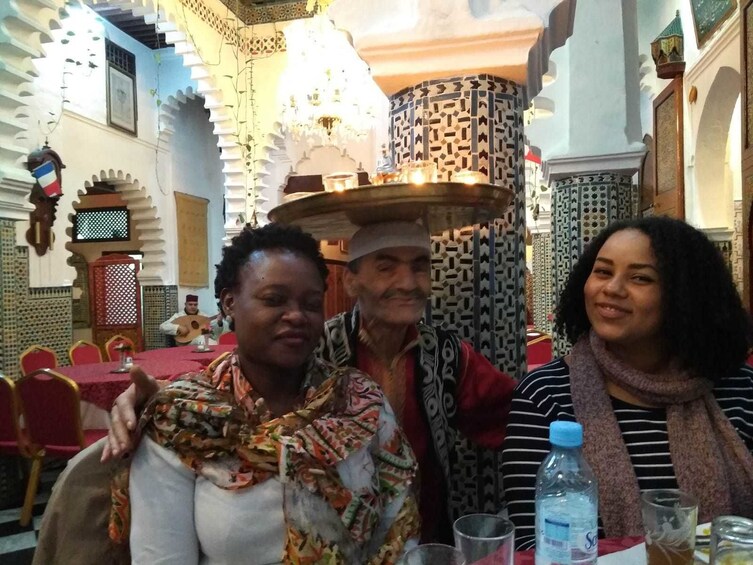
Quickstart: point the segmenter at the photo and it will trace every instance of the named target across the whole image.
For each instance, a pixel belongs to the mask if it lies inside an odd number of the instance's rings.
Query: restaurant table
[[[55,371],[69,377],[78,384],[82,401],[81,406],[82,424],[85,429],[103,428],[107,427],[109,410],[117,396],[127,389],[130,383],[129,373],[116,373],[110,372],[119,367],[119,362],[108,362],[56,367]],[[187,372],[200,371],[204,366],[198,361],[186,359],[176,359],[172,358],[162,359],[155,358],[134,361],[148,374],[158,379],[168,379]]]
[[[601,556],[625,550],[643,542],[644,536],[634,536],[630,537],[598,539],[598,555]],[[515,565],[534,565],[535,560],[534,549],[523,551],[519,551],[515,553]]]
[[[211,345],[209,351],[202,352],[198,351],[196,345],[183,346],[168,348],[154,349],[136,353],[133,359],[135,364],[140,364],[141,360],[180,361],[187,360],[197,362],[203,366],[207,366],[215,359],[224,353],[234,350],[235,345]]]

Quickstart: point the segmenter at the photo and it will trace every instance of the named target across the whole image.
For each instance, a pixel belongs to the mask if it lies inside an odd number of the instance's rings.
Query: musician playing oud
[[[192,294],[187,294],[184,305],[184,311],[176,313],[160,325],[160,332],[166,335],[180,338],[188,335],[193,330],[188,324],[174,323],[178,318],[186,316],[200,316],[206,318],[209,323],[209,316],[203,313],[199,309],[199,302],[198,295]],[[200,331],[191,341],[183,344],[200,345],[204,343],[204,339]]]

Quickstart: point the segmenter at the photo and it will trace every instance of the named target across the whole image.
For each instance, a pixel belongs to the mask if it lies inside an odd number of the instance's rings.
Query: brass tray
[[[404,183],[379,185],[367,185],[341,192],[322,192],[284,203],[272,209],[267,216],[273,221],[300,226],[303,230],[319,240],[349,239],[359,227],[375,222],[390,221],[421,221],[431,234],[435,234],[451,228],[456,229],[488,221],[501,216],[512,200],[513,193],[511,189],[489,184],[467,184],[452,182],[441,182],[418,185]]]

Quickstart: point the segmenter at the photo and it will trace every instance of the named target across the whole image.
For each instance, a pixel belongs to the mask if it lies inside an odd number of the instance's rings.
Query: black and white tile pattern
[[[28,526],[22,527],[19,523],[27,475],[24,476],[17,499],[18,504],[7,508],[0,509],[0,562],[4,565],[27,565],[31,564],[38,537],[39,529],[43,513],[51,492],[51,488],[60,473],[64,469],[65,462],[56,460],[45,463],[33,509],[33,517]],[[7,463],[2,466],[7,471]]]

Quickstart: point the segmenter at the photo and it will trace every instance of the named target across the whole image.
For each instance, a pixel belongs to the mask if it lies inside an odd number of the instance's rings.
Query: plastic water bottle
[[[582,426],[576,422],[556,421],[550,425],[551,451],[539,468],[536,483],[535,506],[536,538],[535,565],[556,565],[595,564],[597,560],[598,515],[598,491],[596,478],[581,453],[583,438]]]

